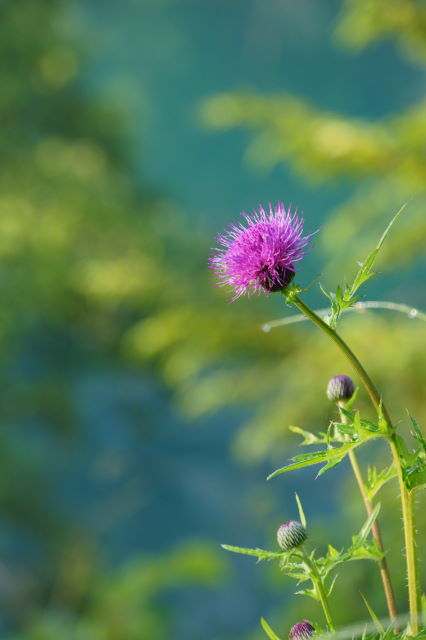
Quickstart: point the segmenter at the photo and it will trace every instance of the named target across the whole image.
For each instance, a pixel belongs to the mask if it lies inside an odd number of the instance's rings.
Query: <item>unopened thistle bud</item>
[[[289,640],[309,640],[316,629],[306,620],[295,624],[291,629],[288,636]]]
[[[337,375],[330,379],[327,388],[327,396],[330,401],[338,402],[348,400],[353,396],[355,389],[354,384],[351,378],[345,375]]]
[[[277,535],[278,544],[283,550],[289,551],[303,544],[307,538],[306,528],[298,521],[289,521],[284,523],[278,528]]]

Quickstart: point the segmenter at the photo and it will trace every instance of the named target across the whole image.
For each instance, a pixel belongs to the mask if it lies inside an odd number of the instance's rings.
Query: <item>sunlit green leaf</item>
[[[381,506],[379,502],[375,507],[371,514],[367,519],[360,531],[358,535],[359,539],[361,542],[365,541],[379,513]]]
[[[306,528],[307,524],[306,518],[303,509],[301,502],[297,493],[295,493],[295,496],[298,508],[300,521],[302,525]]]
[[[268,480],[278,475],[289,471],[298,469],[322,463],[339,462],[346,456],[348,452],[361,444],[359,441],[354,443],[348,443],[336,448],[331,447],[323,451],[314,452],[310,454],[304,454],[293,458],[293,464],[288,465],[275,471],[268,476]]]
[[[222,543],[221,547],[226,550],[236,553],[246,555],[257,557],[259,561],[263,560],[276,559],[282,559],[288,554],[285,552],[274,552],[257,548],[253,549],[249,548],[244,548],[223,544]]]
[[[385,631],[379,620],[379,619],[370,605],[364,595],[360,591],[360,594],[367,608],[371,618],[376,627],[377,631],[382,634],[385,632]]]
[[[315,434],[299,427],[298,426],[290,425],[289,428],[292,432],[299,434],[303,437],[303,442],[302,440],[301,445],[306,445],[322,443],[326,442],[326,434],[319,432],[319,434]]]
[[[261,624],[263,629],[267,635],[270,639],[271,640],[281,640],[275,633],[271,628],[264,618],[261,618]]]
[[[397,476],[397,472],[395,467],[393,463],[388,467],[379,472],[377,471],[376,467],[369,467],[368,470],[367,482],[365,486],[368,498],[371,500],[386,483]]]

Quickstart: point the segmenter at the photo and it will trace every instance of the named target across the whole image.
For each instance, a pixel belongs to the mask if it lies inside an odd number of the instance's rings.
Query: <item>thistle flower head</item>
[[[288,285],[294,277],[297,264],[305,255],[304,250],[313,234],[303,235],[303,218],[297,216],[297,211],[292,215],[289,207],[286,211],[282,202],[273,208],[270,204],[268,213],[261,207],[251,215],[244,213],[245,223],[232,224],[223,234],[218,234],[217,241],[221,248],[215,248],[208,264],[217,276],[219,285],[230,287],[234,294],[232,301],[245,294],[280,291]]]
[[[288,636],[289,640],[309,640],[315,631],[315,629],[307,620],[297,623],[291,628]]]
[[[280,547],[285,550],[288,551],[297,547],[304,543],[307,538],[306,528],[298,521],[289,521],[284,523],[278,528],[277,535],[277,540]]]
[[[327,388],[327,396],[330,401],[338,402],[340,401],[349,400],[353,395],[355,391],[355,387],[353,381],[349,376],[343,375],[337,375],[330,379]]]

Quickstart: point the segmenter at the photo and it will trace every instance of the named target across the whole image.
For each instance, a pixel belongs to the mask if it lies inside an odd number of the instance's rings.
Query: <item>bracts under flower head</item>
[[[305,528],[299,521],[289,521],[284,523],[278,528],[277,535],[277,540],[280,547],[285,550],[289,551],[299,546],[305,542],[307,538],[307,533]]]
[[[329,400],[336,402],[341,402],[350,399],[353,395],[355,391],[355,387],[353,381],[349,376],[345,375],[337,375],[330,379],[327,388],[327,396]]]
[[[307,620],[297,623],[291,628],[288,636],[289,640],[309,640],[315,631],[315,629]]]

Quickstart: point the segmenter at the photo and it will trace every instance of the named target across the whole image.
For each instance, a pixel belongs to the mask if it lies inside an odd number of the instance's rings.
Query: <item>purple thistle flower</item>
[[[289,640],[309,640],[309,639],[315,631],[315,629],[307,620],[297,623],[290,629],[289,636]]]
[[[231,224],[224,234],[218,234],[217,241],[221,248],[216,248],[209,260],[209,265],[218,277],[220,286],[228,286],[235,292],[232,301],[245,294],[258,293],[263,290],[268,293],[282,290],[291,282],[295,275],[296,265],[305,255],[303,250],[314,234],[302,235],[304,220],[297,216],[297,210],[293,215],[281,202],[273,209],[270,204],[268,213],[261,207],[251,215],[242,213],[246,223]]]
[[[307,538],[307,533],[305,528],[299,521],[288,521],[279,526],[277,533],[277,540],[280,547],[285,550],[289,551],[299,546],[305,542]]]
[[[355,387],[353,381],[349,376],[343,375],[337,375],[330,379],[327,388],[327,396],[329,400],[336,402],[340,402],[345,400],[349,400],[353,395],[355,391]]]

